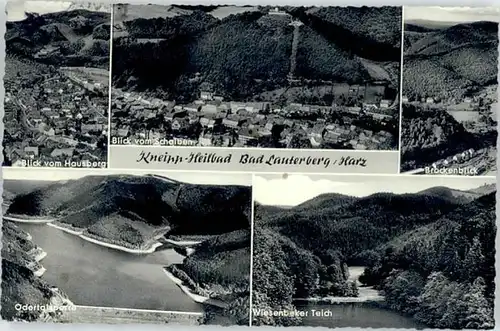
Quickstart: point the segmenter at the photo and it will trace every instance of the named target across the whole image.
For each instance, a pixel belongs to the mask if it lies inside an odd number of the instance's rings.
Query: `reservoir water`
[[[146,255],[136,255],[93,244],[78,237],[64,232],[58,229],[41,224],[25,224],[17,223],[17,225],[31,234],[34,242],[48,254],[41,262],[47,270],[42,277],[50,284],[58,287],[68,295],[71,301],[77,305],[157,310],[191,312],[203,312],[202,306],[194,302],[179,289],[164,273],[162,267],[175,263],[180,263],[184,258],[171,249],[160,251]]]
[[[369,303],[362,302],[329,304],[317,303],[309,303],[295,303],[296,307],[300,310],[308,312],[308,316],[302,319],[302,324],[306,326],[335,328],[336,327],[357,327],[364,328],[368,327],[379,328],[415,328],[422,329],[426,327],[409,317],[401,315],[397,312],[381,308]],[[357,283],[359,290],[359,298],[373,299],[379,296],[379,292],[370,287],[363,287],[358,278],[364,273],[365,266],[351,266],[349,269],[349,280]]]

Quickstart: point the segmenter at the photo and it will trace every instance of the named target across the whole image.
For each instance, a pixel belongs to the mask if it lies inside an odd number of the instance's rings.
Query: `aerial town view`
[[[401,7],[364,8],[315,7],[275,7],[114,5],[111,107],[111,144],[292,148],[376,150],[397,150],[399,138],[399,89],[401,37]]]
[[[497,90],[498,28],[498,8],[496,15],[487,15],[488,11],[481,12],[473,9],[466,11],[460,8],[433,8],[439,14],[429,19],[429,9],[415,8],[409,7],[405,12],[403,94],[401,164],[401,171],[418,174],[487,175],[496,175],[497,110],[498,106]]]
[[[4,166],[55,167],[85,167],[98,168],[106,166],[107,158],[109,92],[109,64],[110,8],[58,2],[33,2],[29,2],[9,6],[6,37],[5,104]]]

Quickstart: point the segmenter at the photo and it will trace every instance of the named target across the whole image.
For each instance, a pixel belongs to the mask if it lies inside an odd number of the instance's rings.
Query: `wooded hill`
[[[288,79],[294,27],[289,25],[292,19],[303,21],[297,51],[296,75],[298,79],[326,80],[334,82],[363,83],[375,81],[360,59],[367,59],[386,63],[391,62],[399,63],[400,55],[401,17],[401,7],[366,8],[341,7],[315,8],[286,8],[287,15],[268,15],[270,8],[263,7],[256,11],[250,11],[231,15],[220,20],[211,15],[208,10],[194,8],[186,13],[169,17],[159,17],[148,19],[137,18],[123,22],[125,34],[114,39],[113,66],[113,82],[116,87],[156,92],[168,99],[175,99],[182,103],[188,102],[199,96],[199,90],[202,83],[209,84],[219,94],[230,100],[244,100],[265,91],[270,91],[288,86]],[[397,85],[397,81],[389,83]]]
[[[497,84],[498,34],[498,23],[490,22],[477,22],[473,23],[459,24],[450,27],[440,28],[429,28],[412,25],[405,25],[403,88],[403,94],[407,96],[412,100],[429,97],[460,99],[489,85]]]

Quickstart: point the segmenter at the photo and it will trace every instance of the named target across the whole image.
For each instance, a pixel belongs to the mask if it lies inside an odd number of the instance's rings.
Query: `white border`
[[[402,101],[403,93],[403,80],[404,76],[403,72],[404,68],[404,40],[405,34],[404,11],[404,5],[401,12],[401,45],[400,73],[399,96],[399,135],[398,150],[399,154],[398,161],[398,173],[401,173],[401,166],[402,160],[401,162],[402,157],[401,153],[402,145],[402,133],[403,111],[403,99]]]
[[[107,145],[106,168],[110,168],[110,162],[109,154],[110,156],[111,132],[111,122],[112,100],[112,65],[113,43],[113,39],[114,9],[114,5],[111,5],[110,8],[111,13],[110,14],[110,29],[109,52],[109,80],[108,84],[109,88],[108,97],[108,129],[107,136],[108,140]]]

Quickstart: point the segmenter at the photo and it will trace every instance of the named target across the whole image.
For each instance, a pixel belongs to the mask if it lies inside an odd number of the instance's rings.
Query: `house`
[[[325,132],[325,126],[320,124],[316,124],[310,131],[308,135],[309,135],[309,137],[313,138],[317,141],[322,139]]]
[[[205,127],[209,128],[213,128],[215,124],[215,121],[216,120],[204,117],[203,117],[201,118],[200,119],[200,124]]]
[[[54,128],[51,128],[47,130],[46,129],[45,134],[49,136],[53,136],[55,135],[55,131]]]
[[[120,137],[127,137],[129,134],[129,129],[127,128],[121,128],[123,129],[118,129],[117,132],[117,136]]]
[[[172,130],[180,130],[181,128],[181,124],[179,120],[178,119],[174,119],[172,122],[171,126]]]
[[[403,96],[402,98],[402,102],[408,102],[409,100],[410,99],[406,96]]]
[[[238,137],[239,141],[243,144],[247,144],[249,142],[257,139],[257,133],[255,130],[249,129],[241,129],[238,133]]]
[[[202,106],[201,111],[201,112],[211,114],[216,114],[217,112],[217,107],[216,105],[209,104]]]
[[[200,146],[212,146],[212,135],[210,134],[209,134],[200,135],[200,136],[198,141]]]
[[[382,100],[381,100],[380,104],[380,108],[389,108],[390,104],[390,100],[384,99]]]
[[[183,110],[186,110],[188,112],[198,112],[199,109],[196,107],[191,106],[187,106],[183,108],[185,109]]]
[[[222,124],[228,127],[233,128],[237,128],[239,123],[237,120],[229,119],[230,118],[225,118],[222,120]]]
[[[205,101],[209,101],[213,100],[214,96],[212,92],[205,91],[201,91],[200,94],[200,99]]]
[[[326,131],[324,135],[323,134],[323,138],[326,142],[333,143],[337,143],[340,139],[340,135],[338,132],[334,131]]]
[[[94,131],[103,131],[104,127],[104,125],[100,124],[82,124],[81,128],[81,132],[84,133],[88,133]]]
[[[174,114],[172,113],[165,113],[164,116],[164,120],[167,121],[172,121],[174,117]]]
[[[429,97],[427,98],[426,99],[426,103],[433,104],[435,100],[433,99],[435,98]]]
[[[38,157],[39,155],[39,148],[36,146],[27,146],[29,147],[25,147],[24,150],[25,153],[32,158],[34,157]]]
[[[74,148],[56,148],[50,153],[51,157],[70,156],[72,156],[74,151]]]
[[[471,103],[473,101],[472,98],[468,97],[465,97],[464,100],[465,103]]]
[[[230,109],[234,112],[236,112],[241,109],[245,109],[245,105],[244,103],[234,102],[230,102]]]
[[[378,109],[378,106],[376,104],[372,103],[363,103],[363,109],[369,110],[370,109]]]

